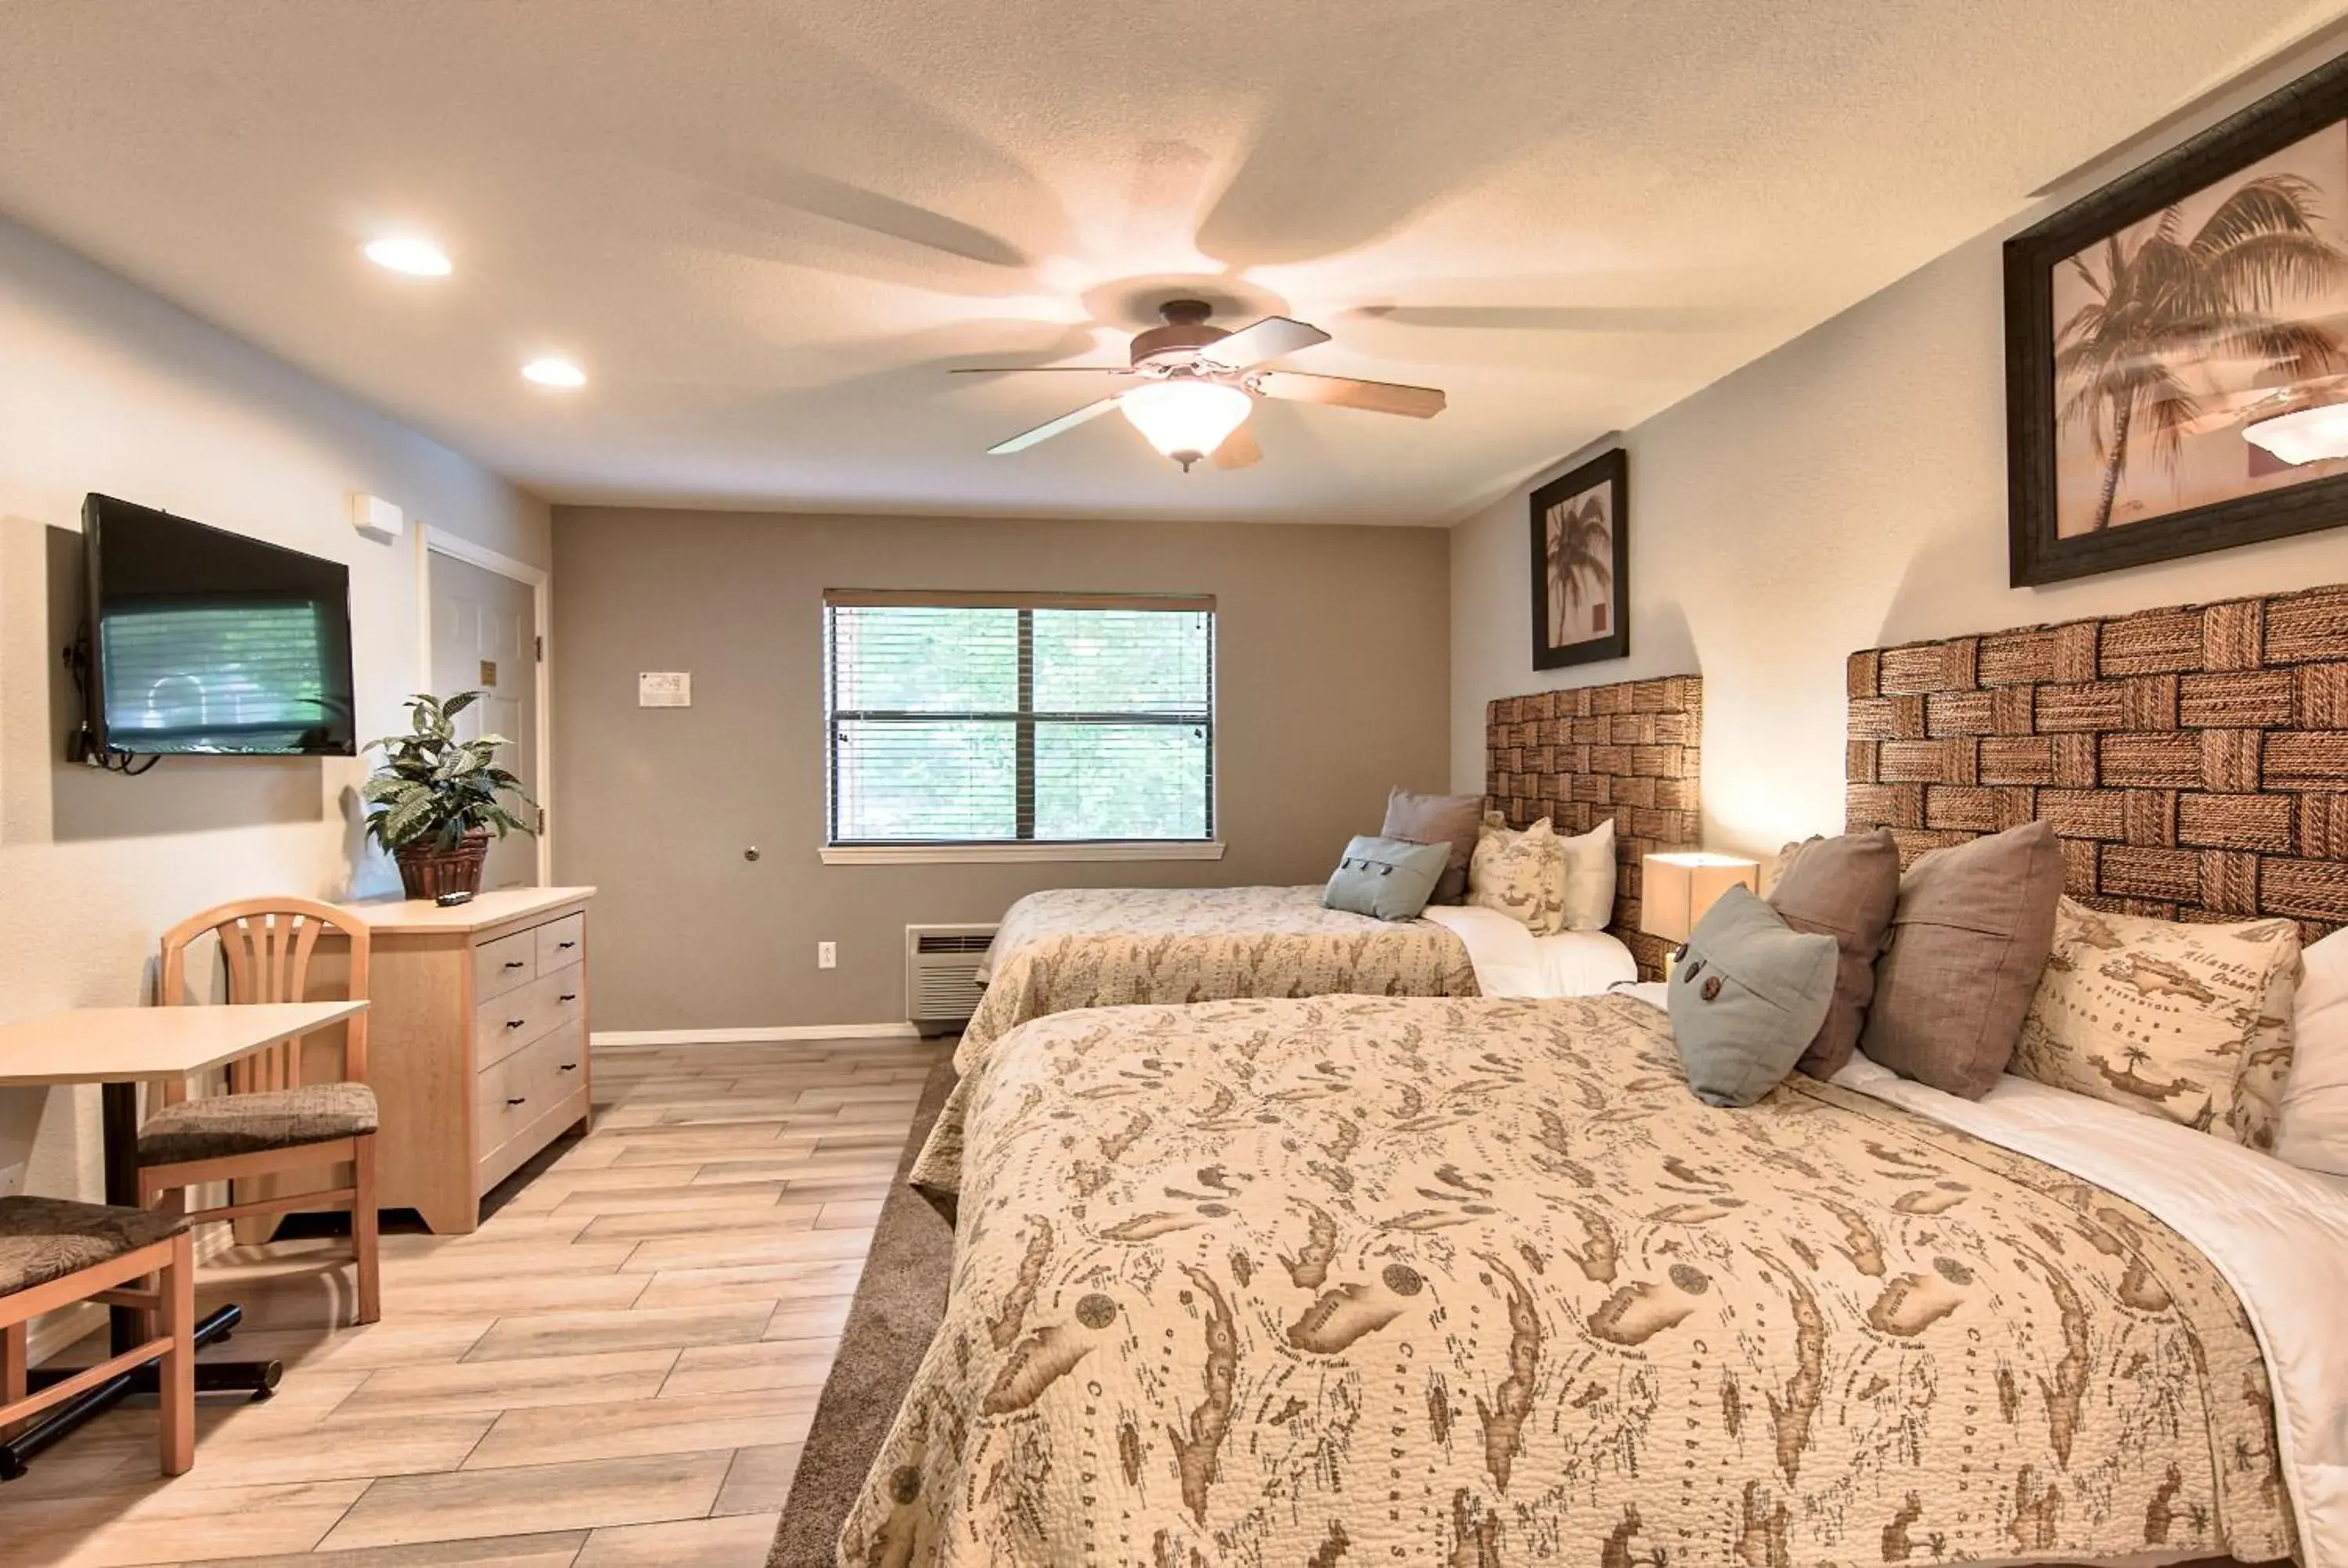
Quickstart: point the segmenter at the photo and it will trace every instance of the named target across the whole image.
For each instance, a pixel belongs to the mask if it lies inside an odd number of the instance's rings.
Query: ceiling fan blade
[[[1131,368],[1123,366],[1060,365],[1037,365],[1034,366],[965,366],[951,367],[949,374],[1074,374],[1119,377],[1129,377],[1136,374]]]
[[[1266,396],[1424,418],[1433,417],[1447,406],[1446,394],[1441,389],[1286,371],[1264,372],[1254,384]]]
[[[1454,330],[1553,331],[1589,333],[1698,333],[1727,331],[1756,323],[1756,313],[1700,307],[1646,307],[1466,306],[1375,304],[1360,307],[1348,313],[1411,327]]]
[[[1262,456],[1260,446],[1248,425],[1243,424],[1224,439],[1212,455],[1211,460],[1216,467],[1228,470],[1247,467],[1260,461]]]
[[[1312,325],[1285,317],[1270,316],[1219,340],[1200,352],[1201,356],[1231,370],[1245,370],[1272,359],[1329,340],[1329,334]]]
[[[1117,399],[1111,397],[1102,399],[1072,411],[1041,425],[1033,428],[989,448],[989,455],[1007,455],[1018,452],[1086,422],[1117,406]]]

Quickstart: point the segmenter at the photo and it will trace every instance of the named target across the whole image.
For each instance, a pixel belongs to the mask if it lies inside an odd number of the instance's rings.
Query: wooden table
[[[194,1076],[357,1014],[368,1007],[364,999],[257,1005],[100,1008],[70,1010],[0,1026],[0,1087],[50,1087],[94,1082],[101,1085],[106,1202],[122,1207],[139,1207],[139,1083]],[[57,1407],[0,1448],[0,1480],[21,1474],[30,1457],[140,1387],[153,1388],[152,1367],[109,1380]],[[239,1390],[265,1398],[283,1370],[274,1359],[253,1362],[214,1362],[198,1368],[200,1389]],[[242,1308],[229,1304],[201,1320],[194,1336],[199,1346],[224,1338],[242,1318]],[[110,1336],[117,1354],[141,1342],[137,1313],[115,1307]]]

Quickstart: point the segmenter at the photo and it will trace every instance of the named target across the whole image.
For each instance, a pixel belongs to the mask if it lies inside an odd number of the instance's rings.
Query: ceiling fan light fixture
[[[1148,383],[1124,393],[1117,400],[1121,412],[1156,449],[1188,470],[1191,464],[1210,456],[1248,418],[1253,404],[1251,395],[1240,388],[1210,381],[1179,376]]]
[[[2296,409],[2252,422],[2243,428],[2243,438],[2287,464],[2298,465],[2327,459],[2348,457],[2348,403],[2331,403]]]

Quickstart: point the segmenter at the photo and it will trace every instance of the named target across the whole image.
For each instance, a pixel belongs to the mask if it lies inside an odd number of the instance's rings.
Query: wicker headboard
[[[1890,826],[1908,858],[2039,816],[2061,835],[2070,895],[2096,905],[2168,918],[2239,919],[2265,914],[2297,917],[2311,939],[2348,920],[2348,587],[2163,610],[1859,652],[1849,660],[1848,824],[1854,830]]]
[[[1548,816],[1561,833],[1585,833],[1611,815],[1614,820],[1618,865],[1612,931],[1637,957],[1643,976],[1658,979],[1669,942],[1640,933],[1640,857],[1647,853],[1695,846],[1699,839],[1700,676],[1684,675],[1494,699],[1488,706],[1487,750],[1488,804],[1518,828]]]

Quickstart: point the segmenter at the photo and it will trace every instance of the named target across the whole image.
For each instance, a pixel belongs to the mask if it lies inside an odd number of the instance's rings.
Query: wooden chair
[[[204,1183],[254,1178],[348,1163],[354,1173],[349,1186],[251,1197],[186,1214],[195,1224],[325,1207],[351,1208],[359,1324],[374,1323],[380,1315],[375,1133],[379,1123],[376,1097],[367,1084],[367,1017],[362,1013],[346,1020],[342,1081],[304,1083],[302,1039],[292,1040],[231,1066],[231,1093],[190,1100],[183,1081],[164,1084],[162,1106],[141,1127],[139,1142],[141,1205],[184,1208],[186,1190]],[[347,940],[348,995],[354,999],[367,996],[370,934],[363,923],[330,906],[288,897],[231,902],[192,917],[166,933],[162,940],[161,999],[165,1006],[184,1002],[186,948],[206,932],[217,933],[225,961],[232,1003],[264,1003],[309,999],[309,969],[321,935],[330,927]]]
[[[187,1221],[180,1216],[46,1198],[15,1196],[0,1198],[0,1429],[14,1424],[146,1362],[160,1362],[161,1470],[169,1476],[186,1472],[192,1465],[194,1440],[192,1252]],[[85,1299],[152,1312],[158,1328],[145,1343],[28,1395],[28,1324],[34,1317]],[[150,1289],[141,1286],[149,1275],[157,1281]]]

